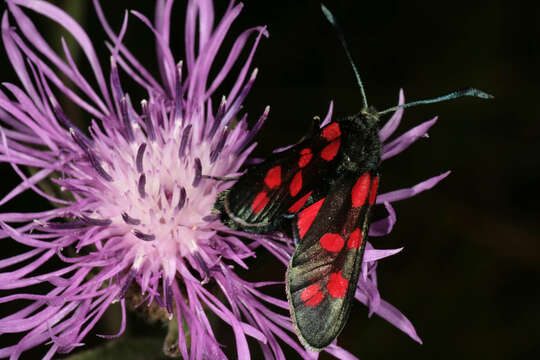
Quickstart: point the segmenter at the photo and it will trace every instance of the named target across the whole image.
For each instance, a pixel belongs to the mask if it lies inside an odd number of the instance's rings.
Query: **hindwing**
[[[293,321],[300,338],[306,347],[317,350],[328,346],[342,330],[348,317],[358,280],[369,226],[369,214],[377,193],[378,175],[374,172],[356,176],[351,173],[345,173],[335,178],[326,197],[320,199],[298,213],[296,224],[300,241],[291,259],[287,274],[287,292]]]

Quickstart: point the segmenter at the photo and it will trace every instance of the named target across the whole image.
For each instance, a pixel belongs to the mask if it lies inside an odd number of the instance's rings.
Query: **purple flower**
[[[266,28],[257,26],[240,33],[223,64],[214,64],[214,59],[232,23],[243,7],[231,1],[223,17],[215,22],[212,0],[193,0],[188,2],[185,29],[185,58],[183,63],[175,61],[169,47],[172,0],[157,0],[154,23],[142,14],[132,11],[129,18],[145,24],[155,37],[161,80],[155,79],[121,42],[128,24],[128,13],[118,34],[112,31],[98,1],[94,1],[96,12],[109,38],[111,61],[108,71],[102,69],[87,33],[66,13],[48,2],[37,0],[8,0],[8,11],[2,17],[2,37],[7,54],[22,85],[5,84],[0,93],[0,160],[11,165],[22,181],[0,200],[2,205],[30,189],[58,206],[46,212],[0,213],[1,234],[29,247],[28,252],[0,261],[0,269],[18,268],[0,273],[0,289],[12,291],[0,299],[0,303],[24,300],[25,308],[0,319],[0,333],[20,333],[19,343],[0,349],[0,357],[18,358],[24,351],[44,343],[51,344],[46,359],[81,346],[84,338],[112,303],[120,301],[123,315],[118,333],[109,337],[119,336],[125,329],[126,293],[136,291],[146,304],[157,304],[178,321],[178,351],[184,359],[221,359],[226,357],[209,321],[210,312],[229,325],[235,336],[237,357],[244,359],[250,358],[249,337],[259,344],[266,357],[284,358],[278,339],[291,345],[305,358],[310,355],[295,341],[289,317],[268,307],[286,308],[286,302],[264,295],[258,288],[268,284],[243,281],[234,271],[234,266],[246,268],[245,259],[254,256],[255,242],[247,242],[220,230],[226,230],[212,210],[216,195],[229,185],[202,176],[235,176],[255,146],[251,141],[269,113],[267,107],[252,130],[247,129],[246,115],[240,114],[242,104],[253,84],[258,70],[250,70],[253,54]],[[91,72],[82,74],[64,41],[62,57],[55,53],[25,13],[28,9],[47,17],[65,28],[77,42],[89,63]],[[76,128],[59,104],[58,95],[72,102],[92,124],[87,131]],[[146,91],[146,98],[136,103],[125,90],[121,77],[131,79]],[[214,101],[221,84],[237,63],[240,69],[225,96]],[[38,185],[44,178],[53,181],[66,196],[57,197],[43,191]],[[51,272],[43,271],[42,266],[51,260],[60,260],[65,266]],[[43,283],[49,290],[38,294],[26,288]],[[249,40],[251,44],[245,59],[239,57]],[[28,178],[22,167],[39,169]],[[215,78],[209,78],[210,68],[217,70]]]
[[[88,34],[64,11],[43,0],[7,0],[8,11],[2,16],[2,41],[21,85],[5,83],[0,92],[0,161],[9,164],[22,181],[0,199],[1,206],[29,189],[56,205],[42,212],[0,213],[0,234],[30,248],[24,253],[0,260],[0,289],[9,292],[0,297],[0,303],[23,301],[24,307],[0,320],[0,333],[18,333],[21,339],[15,344],[0,349],[0,358],[18,359],[23,352],[41,344],[50,344],[45,360],[83,345],[83,339],[113,302],[120,302],[123,316],[117,334],[103,336],[109,338],[121,335],[126,328],[126,303],[131,292],[144,299],[140,306],[156,304],[179,323],[178,353],[185,359],[224,359],[226,355],[208,317],[216,317],[231,327],[237,348],[228,351],[243,359],[250,359],[249,341],[258,345],[266,358],[285,359],[281,345],[288,344],[303,358],[316,358],[317,354],[305,350],[295,337],[286,301],[266,295],[260,288],[276,283],[244,281],[233,267],[247,268],[246,262],[262,245],[286,265],[293,248],[290,239],[277,236],[250,235],[230,230],[222,225],[212,210],[216,195],[231,185],[202,176],[235,177],[255,146],[251,141],[268,115],[268,107],[251,130],[240,108],[254,82],[258,70],[250,70],[255,49],[266,30],[258,26],[239,34],[223,64],[214,64],[214,59],[229,29],[243,7],[232,0],[222,18],[215,20],[212,0],[189,0],[185,25],[185,60],[177,63],[169,47],[172,0],[157,0],[154,21],[135,11],[126,14],[120,32],[113,32],[98,1],[94,0],[96,13],[107,35],[111,61],[107,71],[102,68]],[[356,297],[374,311],[419,341],[413,327],[403,315],[379,298],[375,274],[376,260],[399,251],[368,248]],[[143,22],[155,37],[160,79],[156,79],[122,43],[129,19]],[[69,32],[83,51],[91,71],[83,74],[62,38],[63,55],[56,54],[48,43],[59,39],[45,40],[25,12],[29,9],[52,20]],[[434,186],[445,174],[408,189],[379,195],[376,203],[384,203],[390,216],[371,225],[370,236],[389,234],[396,218],[390,203],[413,195]],[[427,131],[434,119],[384,146],[384,158],[394,156]],[[77,128],[61,107],[59,96],[76,106],[92,124],[87,130]],[[131,99],[121,78],[137,83],[146,93],[145,99]],[[396,129],[403,111],[399,110],[381,131],[383,141]],[[60,197],[44,191],[39,183],[52,180],[63,193]],[[334,344],[324,350],[340,358],[355,358]],[[225,78],[234,76],[231,90],[219,87]],[[43,270],[51,261],[64,264],[55,271]],[[246,59],[239,57],[249,40]],[[48,289],[36,294],[34,284]],[[27,166],[35,170],[29,177],[24,170]],[[238,74],[230,74],[235,64],[240,69]],[[212,67],[216,77],[208,77]]]

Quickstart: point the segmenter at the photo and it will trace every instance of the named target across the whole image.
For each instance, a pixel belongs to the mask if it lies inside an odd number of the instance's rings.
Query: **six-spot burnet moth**
[[[286,222],[292,222],[292,235],[298,244],[291,258],[286,277],[286,289],[293,322],[301,342],[309,349],[319,350],[329,345],[342,330],[347,320],[359,277],[364,249],[370,223],[370,210],[375,202],[379,181],[379,165],[381,161],[381,144],[378,133],[380,115],[402,108],[421,104],[438,102],[463,96],[486,98],[493,97],[476,89],[470,88],[433,99],[417,101],[378,112],[368,104],[362,83],[337,22],[327,8],[322,5],[322,11],[332,25],[336,28],[361,90],[363,106],[358,114],[332,122],[321,128],[318,123],[300,142],[284,151],[275,153],[264,162],[248,167],[246,171],[230,189],[220,194],[214,207],[221,212],[222,222],[231,228],[253,233],[265,233],[276,230],[287,230]]]

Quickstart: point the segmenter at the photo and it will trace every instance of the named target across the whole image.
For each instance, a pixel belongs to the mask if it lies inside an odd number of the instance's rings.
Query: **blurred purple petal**
[[[392,249],[383,250],[371,249],[366,249],[365,252],[363,260],[365,262],[370,262],[377,261],[384,258],[394,255],[402,251],[403,247],[402,248]]]
[[[334,104],[331,100],[328,111],[325,117],[320,126],[321,128],[325,126],[331,122],[333,115],[333,110]]]
[[[336,343],[333,343],[325,349],[328,353],[339,359],[344,360],[358,360],[359,358],[355,356],[346,350],[340,347],[338,347]]]
[[[425,136],[430,127],[434,125],[437,119],[437,116],[431,120],[425,122],[413,128],[394,140],[389,143],[383,145],[383,149],[382,160],[386,160],[400,153],[410,146],[414,142],[419,138]]]
[[[391,232],[397,220],[395,211],[389,202],[384,202],[384,205],[388,213],[387,217],[377,221],[371,223],[369,230],[369,236],[374,236],[374,237],[387,235]]]
[[[381,129],[379,132],[379,138],[383,144],[395,131],[399,125],[404,112],[403,108],[397,110]],[[403,105],[405,102],[403,89],[400,89],[398,103],[398,105]]]
[[[412,197],[424,191],[429,190],[432,188],[449,175],[452,171],[448,171],[440,175],[430,178],[410,188],[398,190],[378,195],[376,199],[376,203],[379,204],[389,202],[393,202],[398,201]]]
[[[378,315],[389,322],[409,336],[418,343],[422,344],[422,340],[420,338],[417,334],[415,329],[411,322],[397,309],[386,301],[382,300],[381,301],[378,308],[375,312]]]

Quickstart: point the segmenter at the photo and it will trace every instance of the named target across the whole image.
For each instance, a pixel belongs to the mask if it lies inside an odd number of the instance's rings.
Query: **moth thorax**
[[[343,130],[342,140],[343,142],[340,162],[338,170],[357,173],[369,172],[379,167],[381,152],[381,145],[378,133],[378,125],[376,117],[362,114],[358,114],[349,121],[343,123]]]

